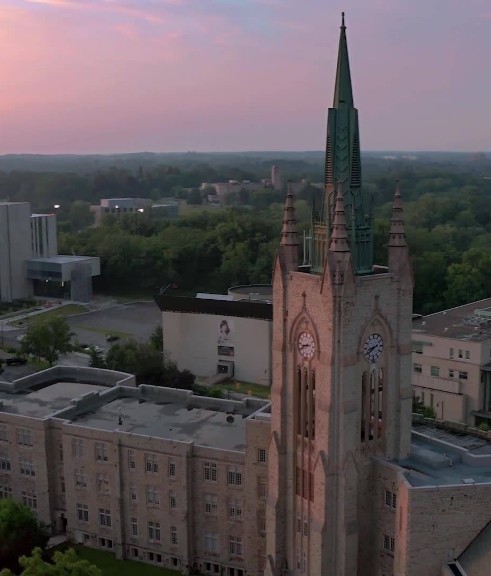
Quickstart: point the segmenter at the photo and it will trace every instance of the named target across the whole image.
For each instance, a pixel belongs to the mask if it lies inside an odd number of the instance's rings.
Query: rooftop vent
[[[234,417],[232,415],[228,415],[226,419],[227,423],[231,424],[234,423]]]

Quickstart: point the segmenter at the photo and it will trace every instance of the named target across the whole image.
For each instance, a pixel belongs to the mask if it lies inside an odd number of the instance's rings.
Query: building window
[[[134,502],[137,500],[137,492],[136,487],[133,483],[131,484],[130,485],[130,500]]]
[[[65,494],[66,490],[65,479],[63,475],[60,475],[59,478],[60,493]]]
[[[87,487],[87,481],[85,471],[82,469],[75,469],[74,474],[75,480],[75,484],[76,488],[81,488],[83,489]]]
[[[453,378],[455,374],[455,373],[454,369],[449,369],[449,378]]]
[[[303,534],[304,536],[308,536],[309,534],[309,519],[307,515],[304,515],[303,520]]]
[[[170,542],[172,545],[176,545],[178,544],[177,527],[172,525],[170,527]]]
[[[174,478],[176,475],[176,463],[174,459],[170,458],[168,460],[168,475],[170,478]]]
[[[413,372],[417,373],[421,373],[422,371],[422,365],[417,363],[413,363]]]
[[[61,442],[59,443],[58,444],[58,458],[59,462],[63,462],[64,460],[63,444]]]
[[[8,431],[6,426],[2,425],[0,427],[0,442],[8,442]]]
[[[108,461],[107,450],[107,448],[106,443],[100,442],[96,442],[95,445],[96,460],[99,461]]]
[[[228,485],[242,486],[242,472],[240,468],[232,467],[228,467],[227,476],[227,481]]]
[[[81,439],[75,438],[73,439],[72,440],[72,455],[75,457],[83,457],[84,453],[84,449],[83,440]]]
[[[461,360],[463,357],[463,352],[460,348],[458,351],[458,356]]]
[[[111,526],[111,513],[109,509],[98,508],[99,520],[99,524],[100,526],[104,526],[110,528]]]
[[[32,439],[31,431],[27,429],[22,428],[18,428],[16,432],[17,432],[17,442],[19,445],[28,446],[33,446]]]
[[[204,497],[204,504],[205,514],[211,515],[212,516],[216,516],[218,511],[218,498],[216,495],[212,494],[205,494]]]
[[[390,551],[390,552],[394,552],[395,548],[395,539],[392,537],[387,536],[389,535],[384,535],[383,540],[383,545],[384,549]]]
[[[22,493],[22,504],[23,504],[32,510],[37,510],[38,504],[38,499],[35,491],[33,490],[23,490]]]
[[[242,502],[239,500],[230,500],[228,506],[228,515],[230,519],[234,520],[238,520],[242,519]]]
[[[396,509],[397,501],[397,494],[387,490],[385,492],[385,505],[393,509]]]
[[[134,558],[138,558],[139,556],[139,552],[138,548],[132,547],[130,549],[131,556]]]
[[[449,353],[449,358],[452,359],[454,358],[454,349],[452,348],[450,348]]]
[[[258,449],[258,463],[262,464],[267,462],[267,454],[266,449]]]
[[[156,455],[150,454],[145,454],[145,469],[147,473],[158,473],[158,463]]]
[[[97,491],[102,494],[109,494],[110,490],[110,486],[107,474],[98,473],[96,476],[96,481]]]
[[[160,542],[161,539],[160,522],[149,521],[147,526],[148,530],[148,538],[149,542]]]
[[[465,351],[465,357],[468,361],[470,358],[470,351]]]
[[[128,465],[129,469],[136,469],[135,454],[134,450],[130,449],[128,451]]]
[[[431,366],[431,376],[439,376],[439,371],[440,373],[439,367],[435,366]]]
[[[19,458],[20,475],[21,474],[22,475],[34,477],[36,475],[35,468],[31,458]]]
[[[10,498],[12,498],[12,488],[9,486],[0,486],[0,500]]]
[[[157,563],[162,563],[162,555],[158,553],[150,552],[148,552],[148,557],[149,561]]]
[[[230,536],[229,539],[229,554],[235,556],[242,556],[243,551],[242,550],[242,537]]]
[[[76,507],[77,511],[77,517],[78,521],[84,522],[88,522],[89,518],[88,510],[88,506],[87,504],[83,504],[77,503]]]
[[[176,494],[173,490],[169,491],[169,508],[176,508],[177,506],[177,501]]]
[[[159,492],[155,486],[146,486],[146,499],[147,505],[154,506],[158,506],[160,502],[159,496]]]
[[[468,378],[468,372],[466,371],[459,371],[459,378],[462,380],[467,380]]]
[[[0,471],[7,472],[11,471],[11,464],[9,456],[5,454],[0,454]]]
[[[217,533],[209,532],[204,532],[204,550],[208,552],[215,553],[219,553],[219,544],[218,546],[219,541]]]
[[[138,535],[138,522],[137,518],[131,518],[131,534],[133,537],[137,537]]]
[[[110,539],[100,537],[98,540],[99,544],[100,547],[105,548],[112,549],[113,547],[113,541]]]
[[[205,461],[204,463],[203,476],[204,480],[208,482],[216,482],[217,480],[217,465],[215,462]]]
[[[267,478],[265,477],[259,476],[257,479],[257,494],[259,499],[263,499],[266,498],[267,494]]]
[[[266,519],[265,510],[263,509],[258,511],[257,516],[257,521],[258,533],[262,535],[264,535],[266,531]]]

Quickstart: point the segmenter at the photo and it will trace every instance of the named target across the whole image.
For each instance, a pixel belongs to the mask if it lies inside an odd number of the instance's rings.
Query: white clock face
[[[308,359],[312,359],[314,355],[315,349],[315,344],[314,339],[310,333],[306,332],[302,332],[299,337],[298,342],[298,348],[300,353],[304,358]]]
[[[363,351],[366,358],[368,360],[371,362],[376,362],[380,357],[383,351],[384,345],[382,337],[376,333],[372,333],[366,338]]]

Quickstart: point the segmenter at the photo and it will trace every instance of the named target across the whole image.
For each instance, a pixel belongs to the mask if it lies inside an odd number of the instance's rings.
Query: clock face
[[[315,344],[313,336],[307,332],[302,332],[299,337],[298,342],[298,348],[300,353],[304,358],[308,359],[312,359],[314,355],[315,349]]]
[[[376,362],[380,357],[383,351],[384,344],[381,336],[376,333],[371,333],[366,339],[364,345],[363,351],[366,358],[368,360],[371,362]]]

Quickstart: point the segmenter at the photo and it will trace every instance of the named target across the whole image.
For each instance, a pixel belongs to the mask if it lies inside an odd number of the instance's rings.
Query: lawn
[[[36,321],[39,318],[46,319],[58,316],[63,316],[65,317],[87,312],[87,308],[85,306],[77,304],[69,304],[53,309],[45,309],[47,310],[23,319],[21,320],[15,320],[9,323],[14,326],[24,326]]]
[[[237,392],[248,395],[263,399],[270,399],[270,388],[269,386],[246,382],[232,381],[227,381],[215,385],[214,388],[218,388],[222,390],[225,398],[227,397],[227,390],[233,392]]]
[[[96,565],[102,572],[104,576],[179,576],[180,572],[139,562],[128,560],[118,560],[112,553],[77,545],[73,546],[79,558],[87,560],[91,563]]]

